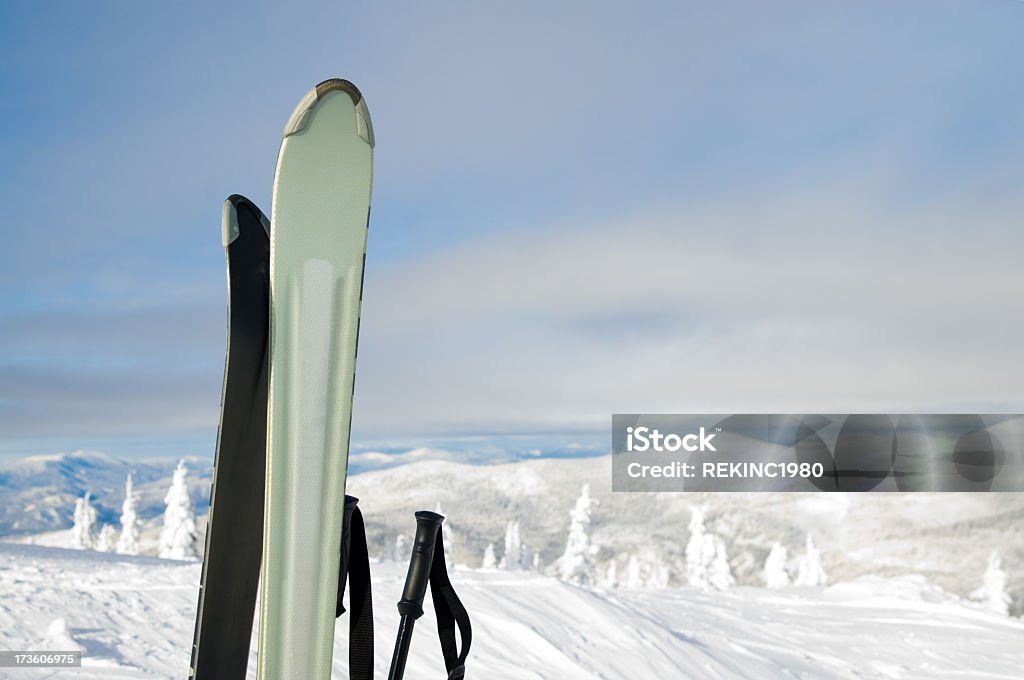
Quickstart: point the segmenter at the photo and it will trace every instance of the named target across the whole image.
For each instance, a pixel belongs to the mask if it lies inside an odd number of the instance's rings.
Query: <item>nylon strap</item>
[[[436,616],[440,643],[449,680],[461,680],[465,674],[465,663],[470,649],[472,637],[471,625],[468,613],[455,592],[448,575],[446,567],[443,540],[443,532],[439,528],[429,579],[430,588]],[[461,652],[457,651],[455,626],[457,625],[461,636]]]
[[[374,654],[372,596],[368,552],[364,522],[359,508],[355,507],[352,511],[349,530],[350,546],[342,545],[342,562],[340,566],[339,587],[336,615],[340,617],[345,610],[341,603],[347,575],[348,579],[350,612],[349,627],[349,654],[350,680],[373,680],[373,660]]]

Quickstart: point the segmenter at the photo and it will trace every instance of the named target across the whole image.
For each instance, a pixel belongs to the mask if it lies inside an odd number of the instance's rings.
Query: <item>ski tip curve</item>
[[[250,199],[238,194],[233,194],[224,201],[222,212],[222,245],[226,248],[240,236],[240,230],[237,212],[237,205],[244,205],[257,215],[264,230],[269,238],[270,230],[270,221],[265,215]]]
[[[329,92],[337,90],[342,91],[348,94],[352,100],[354,105],[358,106],[363,98],[361,93],[355,85],[347,80],[339,78],[331,78],[320,83],[315,87],[315,91],[318,98],[321,98]]]
[[[347,94],[350,98],[356,111],[356,120],[357,134],[373,149],[375,142],[372,124],[366,102],[358,88],[350,81],[339,78],[331,78],[320,83],[304,95],[293,111],[284,129],[283,136],[285,138],[304,129],[308,123],[313,110],[318,103],[331,92],[339,91]]]

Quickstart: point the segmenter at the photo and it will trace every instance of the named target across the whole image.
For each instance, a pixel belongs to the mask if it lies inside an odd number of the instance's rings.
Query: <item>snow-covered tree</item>
[[[619,584],[617,576],[617,562],[615,557],[613,557],[608,564],[604,580],[604,585],[609,588],[617,588]]]
[[[408,539],[404,534],[398,534],[396,537],[393,552],[393,560],[397,562],[405,562],[409,560],[410,554]]]
[[[692,506],[691,511],[691,517],[688,527],[690,535],[685,551],[687,580],[689,585],[700,587],[708,586],[705,562],[705,539],[706,531],[704,523],[704,509],[699,506]]]
[[[805,552],[801,557],[798,563],[797,575],[794,584],[801,586],[821,587],[826,584],[827,576],[822,564],[820,551],[815,547],[812,535],[807,533]]]
[[[503,556],[498,567],[505,570],[516,571],[523,568],[522,546],[519,530],[519,523],[516,521],[510,521],[507,526],[504,542],[504,551]]]
[[[735,582],[729,565],[726,544],[722,538],[706,529],[704,508],[695,505],[691,510],[691,517],[689,525],[690,536],[686,549],[686,571],[688,584],[702,588],[710,587],[720,589],[731,587]]]
[[[581,494],[570,514],[570,528],[568,533],[566,549],[556,563],[559,576],[564,580],[584,585],[588,585],[594,582],[592,557],[597,553],[596,547],[591,545],[590,536],[591,512],[596,502],[591,498],[589,484],[582,486]]]
[[[710,586],[718,590],[723,590],[736,585],[729,565],[725,541],[716,535],[710,534],[704,538],[710,542],[713,556],[708,567],[708,581]],[[659,583],[654,587],[663,587]],[[667,573],[665,580],[667,586]]]
[[[117,541],[117,531],[111,524],[106,524],[102,526],[95,544],[95,550],[102,552],[113,552]]]
[[[74,523],[72,529],[72,544],[74,548],[83,549],[93,549],[95,542],[96,511],[90,504],[90,492],[86,492],[81,498],[76,499],[74,514]]]
[[[120,519],[121,531],[116,547],[116,552],[123,554],[132,555],[138,554],[138,544],[139,534],[136,507],[137,498],[134,492],[132,475],[128,473],[125,484],[125,498],[122,505],[122,511]]]
[[[774,542],[764,565],[763,577],[767,588],[773,589],[782,588],[790,585],[790,577],[786,568],[787,556],[787,549],[778,542]]]
[[[989,556],[986,569],[982,579],[982,585],[971,594],[971,598],[981,602],[990,610],[1003,615],[1008,615],[1011,599],[1007,589],[1008,578],[1006,572],[1002,569],[1000,556],[997,551],[993,551]]]
[[[484,552],[482,563],[482,569],[497,569],[497,561],[495,556],[494,545],[493,543],[489,543]]]
[[[165,497],[166,508],[164,515],[164,526],[161,533],[159,547],[159,556],[166,559],[193,560],[198,558],[196,547],[197,532],[193,505],[188,490],[186,481],[187,471],[184,460],[180,460],[175,470],[170,487]]]

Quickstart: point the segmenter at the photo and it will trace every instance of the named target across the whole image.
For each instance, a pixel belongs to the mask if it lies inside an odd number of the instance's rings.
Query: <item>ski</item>
[[[271,219],[270,274],[271,313],[266,485],[257,670],[259,680],[324,680],[331,675],[349,436],[365,250],[371,191],[373,136],[368,110],[359,91],[350,82],[334,78],[318,85],[299,102],[285,127],[275,174]]]
[[[222,228],[228,275],[228,337],[220,419],[190,673],[195,680],[242,680],[246,677],[262,549],[266,438],[267,358],[269,320],[269,221],[251,201],[235,194],[224,201]]]

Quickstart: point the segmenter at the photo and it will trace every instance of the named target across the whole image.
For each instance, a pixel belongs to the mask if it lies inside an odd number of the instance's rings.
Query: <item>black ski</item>
[[[251,201],[234,194],[225,201],[222,224],[228,271],[228,340],[219,429],[204,558],[189,677],[199,680],[245,680],[261,561],[266,463],[266,442],[269,306],[269,221]]]

